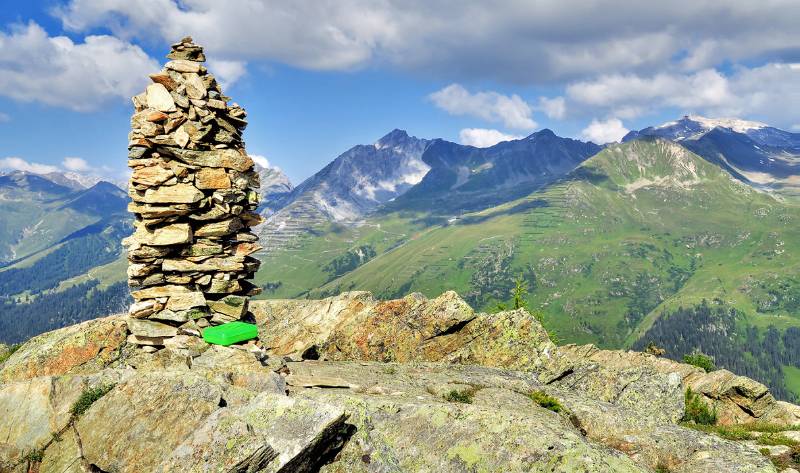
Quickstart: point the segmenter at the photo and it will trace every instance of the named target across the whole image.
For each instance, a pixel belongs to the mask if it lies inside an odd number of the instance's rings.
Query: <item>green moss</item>
[[[94,402],[101,398],[115,387],[115,384],[108,384],[106,385],[102,385],[84,390],[72,406],[70,412],[73,417],[78,417],[85,413],[91,406]]]
[[[695,393],[688,387],[685,393],[685,413],[683,419],[685,422],[698,424],[701,425],[715,425],[717,421],[717,416],[716,409],[711,410],[703,399],[701,395]]]
[[[530,393],[529,397],[540,406],[544,408],[552,411],[557,413],[562,412],[564,408],[557,399],[549,395],[542,391],[538,390]]]
[[[748,426],[742,425],[725,426],[717,425],[706,425],[688,422],[681,422],[683,426],[715,435],[730,440],[739,441],[752,440],[755,438]]]
[[[470,404],[473,402],[474,394],[474,390],[462,390],[460,391],[455,389],[450,391],[442,397],[447,401],[452,402]]]
[[[44,450],[33,450],[28,452],[22,457],[23,461],[26,461],[30,463],[41,463],[43,459],[44,455]]]
[[[796,431],[800,430],[800,424],[792,425],[787,426],[785,425],[766,423],[754,423],[752,424],[748,424],[745,426],[749,431],[756,432],[769,432],[774,433],[788,431]]]

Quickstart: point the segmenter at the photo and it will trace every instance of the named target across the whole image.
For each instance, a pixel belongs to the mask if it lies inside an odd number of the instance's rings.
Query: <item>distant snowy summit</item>
[[[800,149],[800,134],[790,132],[773,127],[761,122],[745,120],[736,118],[709,118],[697,115],[687,115],[680,119],[655,126],[648,127],[638,131],[631,131],[622,140],[629,141],[644,136],[656,136],[675,141],[698,140],[715,129],[719,129],[745,135],[759,145],[781,148]]]
[[[48,181],[75,191],[89,189],[101,182],[108,182],[123,190],[127,188],[127,183],[122,181],[99,176],[97,175],[80,173],[68,171],[56,171],[44,173],[36,173],[28,171],[12,170],[4,171],[0,170],[0,176],[21,176],[30,175],[42,177]]]

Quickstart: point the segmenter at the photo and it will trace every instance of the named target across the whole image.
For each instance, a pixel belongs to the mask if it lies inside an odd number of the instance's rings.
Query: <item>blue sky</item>
[[[800,3],[776,0],[754,7],[753,2],[677,1],[665,6],[640,7],[640,2],[608,1],[565,5],[551,0],[479,2],[360,0],[278,2],[269,0],[183,0],[179,6],[174,0],[67,0],[14,2],[0,12],[0,168],[64,169],[123,178],[131,107],[129,97],[145,88],[148,73],[158,71],[171,42],[188,33],[207,49],[210,70],[227,83],[225,92],[248,110],[250,124],[245,135],[248,151],[283,169],[295,185],[354,144],[371,143],[396,127],[415,135],[483,146],[550,127],[559,135],[604,142],[619,139],[625,131],[671,120],[687,113],[761,120],[788,130],[800,126]]]

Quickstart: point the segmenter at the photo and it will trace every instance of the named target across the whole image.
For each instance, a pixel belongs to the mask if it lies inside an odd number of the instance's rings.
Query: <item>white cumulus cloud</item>
[[[502,123],[508,128],[524,130],[530,130],[536,128],[537,124],[532,118],[532,107],[516,94],[510,96],[491,91],[471,93],[459,84],[452,84],[429,95],[430,100],[438,107],[452,115],[477,117],[490,122]]]
[[[209,58],[207,62],[209,71],[213,73],[219,82],[222,88],[226,89],[243,76],[246,72],[246,63],[242,61],[234,61],[214,59]]]
[[[548,117],[552,119],[557,119],[559,120],[564,118],[566,114],[566,102],[563,96],[553,97],[554,98],[542,97],[539,98],[539,103],[536,109],[541,111]]]
[[[255,163],[264,168],[270,168],[271,166],[269,161],[265,156],[261,155],[259,155],[249,154],[250,157]]]
[[[514,140],[522,138],[521,136],[507,134],[494,129],[468,128],[461,130],[459,134],[459,140],[461,144],[473,146],[480,148],[484,148],[492,146],[500,142]]]
[[[110,100],[126,100],[143,90],[147,82],[147,74],[160,69],[158,63],[149,57],[141,48],[111,36],[88,36],[79,44],[64,36],[50,37],[44,29],[34,21],[24,25],[13,26],[9,33],[0,32],[0,94],[24,102],[34,101],[79,111],[92,111]]]
[[[795,64],[772,63],[752,68],[738,67],[728,76],[714,69],[706,69],[693,73],[663,73],[647,76],[632,74],[619,74],[602,76],[596,79],[572,83],[567,88],[567,96],[573,106],[589,112],[603,113],[622,118],[634,118],[666,108],[674,108],[683,113],[697,113],[710,116],[736,116],[763,120],[779,126],[790,126],[796,122],[796,110],[800,109],[800,69]]]
[[[62,162],[62,166],[66,169],[70,171],[79,172],[86,172],[92,169],[90,166],[84,159],[77,157],[65,157]]]
[[[581,135],[583,139],[591,141],[598,144],[603,144],[613,142],[619,142],[630,130],[624,127],[622,121],[617,118],[611,118],[601,121],[594,118],[586,128],[582,130]]]
[[[717,0],[676,0],[656,3],[615,0],[582,3],[580,8],[561,0],[520,1],[516,0],[455,2],[451,0],[293,0],[139,0],[68,0],[55,12],[68,30],[86,32],[109,27],[118,37],[165,42],[189,34],[225,60],[274,60],[305,68],[345,70],[385,62],[404,69],[459,80],[470,78],[508,80],[517,83],[538,83],[556,80],[581,80],[601,73],[640,73],[651,75],[671,62],[689,71],[759,58],[771,61],[797,53],[797,0],[771,0],[767,2],[721,2]],[[620,28],[620,18],[625,18],[625,28]]]
[[[19,157],[8,157],[4,158],[0,158],[0,169],[6,169],[29,172],[39,174],[44,174],[59,171],[58,167],[50,165],[42,164],[33,162],[29,162]]]

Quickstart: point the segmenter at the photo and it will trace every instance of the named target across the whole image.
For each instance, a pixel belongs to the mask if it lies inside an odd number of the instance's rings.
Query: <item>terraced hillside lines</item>
[[[260,238],[265,248],[263,254],[267,255],[273,251],[284,249],[288,250],[297,249],[302,238],[308,234],[310,230],[320,225],[324,225],[327,221],[317,208],[310,202],[297,201],[290,207],[277,212],[266,224],[262,224]]]

